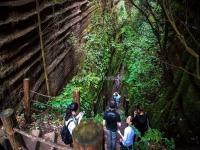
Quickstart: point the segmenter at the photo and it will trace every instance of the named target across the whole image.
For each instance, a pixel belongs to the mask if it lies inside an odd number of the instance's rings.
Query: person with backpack
[[[121,99],[121,95],[120,97],[119,93],[115,92],[113,95],[113,100],[115,101],[117,109],[118,108],[119,108],[120,103]]]
[[[61,137],[64,143],[66,144],[70,144],[71,148],[73,146],[72,143],[73,143],[72,138],[72,133],[77,124],[79,124],[84,114],[85,113],[81,112],[77,115],[76,114],[76,110],[77,112],[79,105],[78,107],[78,103],[74,102],[70,104],[66,110],[65,119],[64,125],[62,129],[61,130]]]
[[[124,130],[124,135],[121,134],[120,130],[118,130],[119,135],[121,136],[120,141],[120,146],[121,144],[120,150],[132,150],[133,144],[134,144],[135,134],[134,129],[130,126],[132,126],[133,120],[132,116],[128,116],[126,120],[126,122],[128,125]]]
[[[135,126],[141,133],[141,135],[142,137],[147,130],[148,132],[149,126],[149,120],[146,112],[145,112],[143,107],[141,106],[137,106],[136,110],[135,110],[133,115]]]
[[[109,108],[104,114],[103,119],[103,123],[106,139],[105,137],[107,145],[107,150],[116,150],[117,134],[118,127],[122,126],[121,125],[121,120],[120,116],[115,110],[116,105],[114,101],[110,101]]]

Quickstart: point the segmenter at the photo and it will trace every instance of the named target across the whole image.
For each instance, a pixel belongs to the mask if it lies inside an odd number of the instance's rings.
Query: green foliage
[[[61,94],[54,99],[51,100],[47,103],[53,107],[57,108],[66,107],[71,103],[73,99],[72,98],[72,93],[75,89],[76,88],[72,85],[74,84],[69,84],[68,88],[64,88]],[[64,109],[63,111],[65,111]]]
[[[49,104],[53,106],[54,107],[65,107],[70,103],[72,102],[72,93],[77,87],[80,91],[81,109],[85,111],[85,115],[90,118],[93,114],[92,110],[93,102],[97,100],[98,99],[97,95],[102,85],[106,71],[108,67],[111,54],[110,47],[110,36],[112,32],[111,30],[112,30],[108,23],[107,25],[102,25],[100,14],[98,11],[92,18],[91,22],[92,22],[90,26],[87,28],[88,34],[84,37],[84,41],[85,42],[80,45],[78,45],[82,47],[84,53],[83,60],[79,66],[79,70],[76,76],[74,76],[72,80],[63,90],[59,96],[49,102]],[[67,41],[71,43],[77,47],[78,40],[73,37]],[[110,21],[110,20],[108,16],[106,16],[104,22]]]
[[[163,135],[159,130],[155,129],[150,129],[143,137],[142,136],[140,141],[135,143],[135,148],[138,149],[142,150],[153,149],[157,150],[161,149],[174,150],[175,148],[175,144],[173,139],[170,140],[164,137]]]
[[[38,109],[36,110],[42,111],[46,109],[48,107],[43,103],[38,101],[33,103],[33,108]]]
[[[101,124],[102,124],[103,120],[103,116],[101,114],[97,114],[96,116],[95,114],[94,121]]]
[[[151,96],[159,94],[161,76],[162,72],[161,66],[159,62],[158,55],[159,50],[156,39],[149,25],[141,18],[136,9],[129,11],[127,11],[123,0],[119,4],[118,9],[110,14],[104,13],[104,16],[97,10],[93,15],[91,19],[91,23],[86,30],[87,34],[84,38],[84,43],[78,44],[79,41],[73,36],[67,41],[75,47],[81,46],[83,50],[84,55],[77,74],[73,78],[56,98],[51,100],[48,104],[56,108],[62,108],[66,108],[72,101],[72,94],[74,90],[78,88],[80,90],[81,108],[86,112],[84,116],[89,117],[93,116],[92,108],[93,106],[93,101],[101,100],[98,94],[102,87],[107,71],[109,75],[115,75],[121,65],[124,65],[123,87],[126,87],[128,95],[126,95],[130,100],[131,105],[140,104],[148,105]],[[142,138],[138,130],[136,130],[137,136],[141,138],[141,141],[135,143],[135,147],[146,150],[152,146],[156,146],[157,149],[164,147],[170,150],[174,149],[174,141],[163,137],[162,133],[156,129],[152,129],[143,136]],[[94,118],[95,122],[102,123],[103,118],[101,114],[97,114]],[[125,120],[125,116],[122,111],[122,120]],[[156,11],[160,12],[160,8],[156,8]],[[65,109],[61,109],[61,113],[65,111]],[[156,4],[151,3],[152,7]]]
[[[81,44],[84,54],[83,62],[82,62],[78,73],[73,79],[63,90],[59,96],[49,102],[53,106],[58,108],[61,107],[66,107],[72,100],[72,91],[79,87],[81,94],[81,105],[83,110],[86,111],[86,115],[91,114],[93,101],[100,99],[97,95],[104,81],[106,72],[109,67],[109,75],[114,75],[123,62],[125,66],[125,77],[123,78],[123,82],[128,90],[128,95],[131,104],[141,103],[146,104],[148,101],[148,96],[158,93],[160,84],[161,72],[160,64],[158,63],[157,52],[158,50],[155,38],[149,26],[143,21],[138,23],[138,12],[134,9],[128,14],[125,6],[124,5],[124,1],[121,1],[117,7],[118,9],[112,12],[112,15],[104,13],[103,19],[100,11],[96,11],[91,19],[91,23],[86,30],[88,34],[84,37],[85,41]],[[67,41],[77,46],[78,40],[73,37]]]
[[[155,95],[159,93],[160,83],[162,72],[161,66],[159,62],[159,59],[157,54],[159,49],[158,48],[155,36],[153,34],[151,29],[149,25],[144,22],[140,23],[135,23],[135,27],[138,29],[136,31],[129,27],[135,22],[131,19],[131,21],[128,27],[124,28],[125,37],[124,42],[125,46],[127,49],[127,53],[125,61],[126,65],[126,74],[124,79],[124,83],[127,87],[128,91],[128,96],[130,100],[131,104],[140,104],[147,105],[149,101],[149,96]]]

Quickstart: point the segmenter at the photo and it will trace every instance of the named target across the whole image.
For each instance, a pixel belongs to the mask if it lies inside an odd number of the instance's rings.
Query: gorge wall
[[[50,95],[53,96],[64,86],[71,76],[77,62],[75,58],[75,51],[72,45],[68,41],[72,33],[79,36],[83,34],[83,30],[87,25],[88,18],[93,9],[89,4],[87,0],[61,0],[57,1],[45,0],[4,0],[0,2],[0,109],[16,106],[16,104],[22,99],[22,87],[23,79],[27,77],[30,78],[30,90],[46,94],[47,94],[44,72],[44,62],[42,57],[40,41],[41,39],[44,46],[44,55],[50,91]],[[39,32],[39,25],[41,25],[41,32]],[[32,93],[31,98],[35,97]],[[39,14],[40,20],[38,17]]]

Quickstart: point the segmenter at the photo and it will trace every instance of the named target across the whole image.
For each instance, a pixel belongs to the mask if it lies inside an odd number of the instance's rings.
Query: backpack
[[[60,132],[62,140],[65,144],[68,144],[72,143],[72,134],[71,136],[69,129],[68,128],[69,124],[74,120],[70,120],[67,125],[66,127],[65,123],[63,127],[62,127]]]

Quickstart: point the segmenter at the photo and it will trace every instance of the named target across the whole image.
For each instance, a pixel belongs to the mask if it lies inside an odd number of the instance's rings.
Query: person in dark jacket
[[[116,150],[117,134],[118,127],[122,126],[121,125],[121,119],[119,114],[115,111],[116,105],[114,101],[110,101],[109,109],[104,113],[103,120],[104,129],[106,137],[107,149],[108,150]]]
[[[143,107],[141,106],[137,106],[136,110],[135,110],[133,115],[135,127],[141,132],[141,136],[143,136],[146,131],[148,131],[149,127],[149,120],[146,112],[145,112]]]

